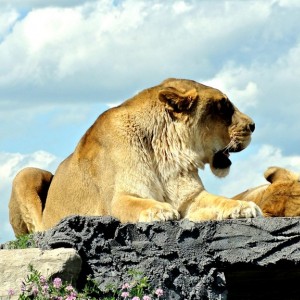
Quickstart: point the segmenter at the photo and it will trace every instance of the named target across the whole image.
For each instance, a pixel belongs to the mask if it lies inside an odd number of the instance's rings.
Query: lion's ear
[[[160,100],[161,101],[166,104],[167,109],[176,113],[181,113],[190,111],[196,102],[198,95],[196,89],[192,89],[192,90],[186,92],[182,92],[174,88],[170,87],[168,87],[159,92],[158,96]]]
[[[270,167],[265,171],[264,175],[265,179],[271,183],[275,182],[276,181],[299,181],[299,174],[293,172],[283,168],[277,167]]]

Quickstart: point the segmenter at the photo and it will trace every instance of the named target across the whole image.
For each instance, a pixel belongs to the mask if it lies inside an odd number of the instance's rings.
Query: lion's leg
[[[258,206],[254,203],[250,201],[246,201],[234,200],[220,196],[213,195],[203,190],[191,203],[188,207],[184,213],[184,217],[192,221],[213,220],[231,219],[242,218],[256,217],[262,215],[262,212]]]
[[[13,194],[12,194],[10,199],[9,206],[9,219],[12,227],[14,231],[14,233],[16,237],[21,236],[25,234],[29,233],[28,227],[27,226],[22,217],[22,213],[19,206],[18,202]]]
[[[42,214],[46,199],[48,189],[53,176],[50,172],[35,168],[25,168],[18,173],[13,181],[11,198],[9,204],[9,215],[10,221],[16,236],[23,235],[29,233],[43,230],[42,221]]]
[[[160,202],[153,199],[146,199],[124,194],[114,197],[112,205],[112,209],[111,214],[122,222],[149,222],[156,221],[179,220],[180,216],[177,210],[176,210],[169,204],[165,202]]]

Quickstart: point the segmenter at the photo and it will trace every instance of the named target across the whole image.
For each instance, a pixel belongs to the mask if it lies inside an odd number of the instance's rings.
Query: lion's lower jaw
[[[249,135],[243,139],[239,141],[237,139],[236,144],[236,146],[231,149],[230,152],[240,152],[247,148],[248,147],[250,143],[252,138],[250,133],[250,135]]]
[[[218,168],[214,168],[214,167],[210,165],[210,168],[213,174],[218,177],[220,178],[225,177],[229,174],[230,168],[230,167],[222,169]]]

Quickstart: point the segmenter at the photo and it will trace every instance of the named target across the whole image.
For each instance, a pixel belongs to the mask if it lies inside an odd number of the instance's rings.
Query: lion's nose
[[[252,123],[248,125],[250,131],[253,132],[254,132],[255,128],[255,123]]]

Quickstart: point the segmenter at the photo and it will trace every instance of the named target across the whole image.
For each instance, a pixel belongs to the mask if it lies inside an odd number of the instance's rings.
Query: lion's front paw
[[[160,203],[156,205],[141,212],[139,218],[139,222],[146,222],[159,221],[178,220],[180,217],[178,211],[173,208],[170,204],[166,203]]]
[[[261,210],[255,203],[250,201],[246,201],[236,200],[236,203],[233,205],[229,205],[228,207],[224,207],[224,210],[220,211],[217,218],[219,220],[227,219],[248,218],[260,216],[264,215],[263,214]]]

